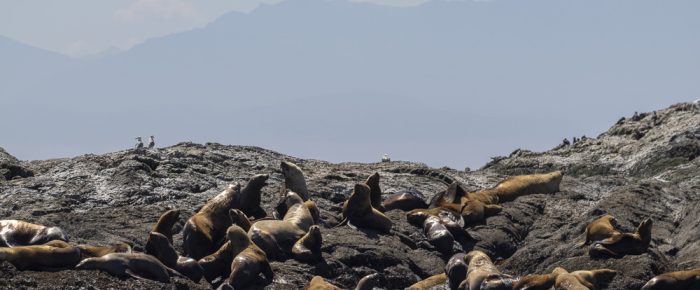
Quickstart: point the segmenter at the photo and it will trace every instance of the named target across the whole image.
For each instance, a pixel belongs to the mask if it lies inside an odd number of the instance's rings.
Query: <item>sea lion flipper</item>
[[[272,281],[274,277],[274,273],[268,261],[267,261],[261,265],[261,272],[265,278],[269,281]]]
[[[136,279],[145,280],[151,280],[147,278],[142,276],[138,275],[132,271],[133,270],[127,268],[127,269],[124,270],[124,272],[126,275]]]

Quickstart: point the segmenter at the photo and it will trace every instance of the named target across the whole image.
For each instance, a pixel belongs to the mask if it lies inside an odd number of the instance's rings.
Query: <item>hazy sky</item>
[[[53,1],[32,0],[0,0],[0,34],[30,45],[76,57],[81,57],[95,54],[114,49],[127,49],[147,39],[201,27],[214,20],[221,15],[232,11],[249,12],[261,5],[278,3],[283,0],[208,0],[204,1],[184,0],[70,0]],[[394,6],[412,6],[424,3],[429,0],[356,0],[352,2],[363,2]]]
[[[700,99],[700,1],[616,0],[490,0],[433,0],[322,0],[260,1],[114,0],[12,1],[0,0],[0,139],[0,146],[21,159],[41,159],[116,151],[132,147],[134,136],[156,135],[159,147],[185,141],[256,145],[299,157],[333,161],[376,162],[383,152],[395,159],[424,162],[432,166],[480,167],[493,156],[504,156],[518,148],[541,151],[553,148],[566,136],[598,136],[623,116],[665,108],[675,103]],[[112,47],[129,50],[104,53]],[[91,57],[69,59],[66,55]]]

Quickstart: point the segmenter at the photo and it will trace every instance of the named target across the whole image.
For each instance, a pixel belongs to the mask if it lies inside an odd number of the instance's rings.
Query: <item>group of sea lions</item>
[[[198,282],[203,278],[217,289],[241,289],[261,281],[272,281],[274,274],[269,261],[292,258],[304,263],[314,263],[323,259],[321,252],[322,240],[319,211],[309,193],[303,172],[299,166],[283,160],[280,167],[285,181],[275,213],[270,217],[260,205],[262,188],[267,185],[268,174],[254,175],[244,187],[237,183],[228,185],[223,191],[208,201],[182,225],[181,211],[176,209],[163,213],[148,235],[144,253],[133,252],[129,245],[123,243],[107,246],[73,245],[68,242],[69,236],[61,229],[15,220],[0,220],[0,261],[8,261],[21,270],[99,269],[116,276],[168,282],[173,275]],[[379,173],[374,173],[363,182],[354,185],[352,193],[342,206],[342,224],[389,234],[393,223],[382,212],[396,209],[406,211],[408,221],[422,227],[430,243],[443,253],[451,253],[453,242],[472,238],[464,228],[501,211],[501,204],[529,194],[549,194],[558,192],[562,176],[560,171],[548,173],[515,176],[502,181],[492,188],[468,192],[455,181],[444,191],[437,194],[427,203],[420,194],[412,191],[395,193],[382,200]],[[531,289],[596,289],[614,277],[617,272],[609,269],[580,270],[571,272],[557,266],[551,273],[516,277],[500,272],[488,255],[479,251],[452,254],[442,274],[432,276],[411,286],[415,289],[426,289],[446,282],[451,289]],[[651,240],[651,219],[643,220],[634,233],[623,233],[616,229],[614,216],[604,215],[586,226],[584,246],[590,245],[589,254],[594,257],[634,255],[646,252]],[[668,273],[652,278],[642,290],[700,289],[700,268],[694,270]],[[341,289],[316,275],[303,289]],[[372,289],[380,274],[375,273],[361,279],[355,290]],[[173,247],[173,235],[181,230],[183,237],[183,256]]]

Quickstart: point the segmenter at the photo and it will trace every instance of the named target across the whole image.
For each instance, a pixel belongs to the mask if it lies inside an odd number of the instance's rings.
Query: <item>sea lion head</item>
[[[246,187],[250,187],[252,189],[259,190],[263,187],[267,185],[267,180],[269,179],[269,175],[267,174],[257,174],[250,178],[246,186]]]
[[[297,192],[304,200],[308,198],[308,191],[305,179],[303,172],[300,167],[293,163],[285,161],[282,161],[280,165],[281,170],[283,175],[285,179],[285,185],[286,189]]]
[[[284,199],[284,203],[287,208],[288,209],[297,204],[303,204],[304,202],[302,198],[295,192],[291,191],[288,191]]]
[[[242,248],[247,247],[250,243],[250,239],[247,234],[242,228],[237,225],[232,225],[227,229],[226,236],[228,240],[232,244]]]
[[[84,259],[79,263],[75,266],[75,269],[83,270],[96,269],[101,269],[100,265],[103,264],[103,263],[105,259],[101,257],[96,257],[92,258],[88,258]]]
[[[409,223],[422,225],[423,223],[431,214],[427,213],[424,209],[414,209],[407,213],[407,219]]]
[[[653,222],[651,218],[645,218],[640,224],[637,229],[637,233],[640,237],[645,243],[649,243],[651,240],[651,229],[652,231]]]

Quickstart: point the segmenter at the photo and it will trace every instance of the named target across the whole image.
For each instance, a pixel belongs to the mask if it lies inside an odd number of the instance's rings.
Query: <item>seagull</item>
[[[143,141],[142,143],[142,139],[141,137],[137,137],[134,139],[138,142],[135,145],[135,149],[138,150],[143,148],[144,146]]]
[[[382,157],[381,161],[384,162],[390,162],[391,160],[388,155],[389,154],[384,154]]]
[[[150,136],[149,141],[148,148],[151,149],[155,147],[155,143],[154,136]]]

